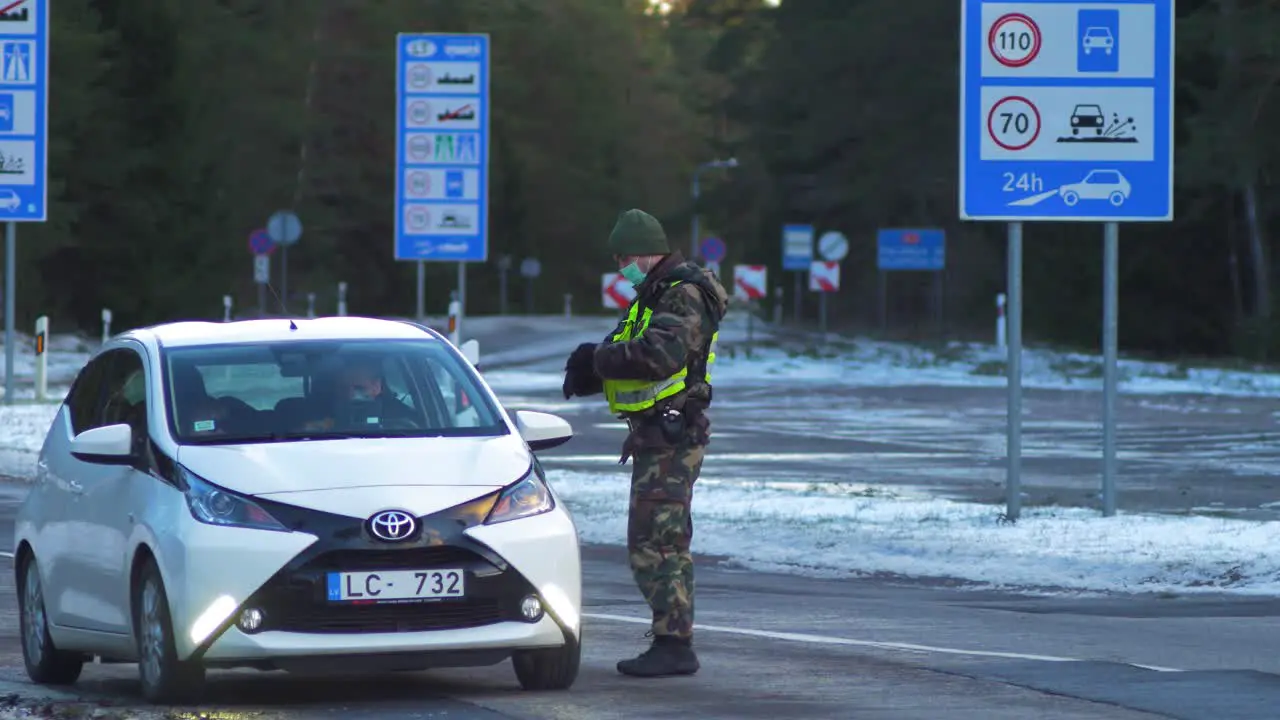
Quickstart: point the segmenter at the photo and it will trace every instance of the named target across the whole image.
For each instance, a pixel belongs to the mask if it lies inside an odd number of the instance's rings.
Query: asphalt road
[[[716,558],[703,558],[698,572],[701,673],[690,678],[639,680],[617,675],[613,663],[643,646],[643,610],[618,549],[591,547],[586,558],[587,617],[584,665],[578,684],[566,693],[531,694],[519,691],[508,663],[488,668],[376,676],[315,677],[245,671],[213,672],[208,701],[196,709],[207,717],[408,719],[423,718],[635,719],[684,717],[720,720],[755,718],[1014,719],[1037,718],[1274,718],[1280,694],[1278,602],[1240,599],[1122,598],[1086,601],[1023,597],[881,581],[829,581],[731,571],[710,566]],[[17,613],[11,573],[0,574],[0,694],[50,695],[26,683],[17,636]],[[136,708],[141,705],[133,665],[90,665],[74,691],[80,700]],[[0,487],[0,535],[8,536],[22,488]]]

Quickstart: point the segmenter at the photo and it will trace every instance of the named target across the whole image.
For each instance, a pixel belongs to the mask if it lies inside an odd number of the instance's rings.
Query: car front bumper
[[[285,669],[337,663],[359,655],[359,666],[419,667],[488,664],[501,661],[514,649],[553,647],[577,641],[580,629],[581,571],[577,533],[570,517],[560,507],[541,515],[493,525],[480,525],[472,513],[455,508],[421,518],[425,533],[415,542],[386,544],[369,537],[362,520],[272,503],[266,509],[288,525],[307,529],[318,538],[286,561],[251,593],[240,593],[244,601],[226,604],[219,623],[202,642],[179,654],[213,666],[246,665]],[[328,602],[327,574],[336,571],[462,569],[465,573],[466,598],[407,603],[350,605]],[[216,549],[187,548],[205,557],[188,559],[189,569],[211,563],[235,563]],[[532,622],[521,614],[521,602],[530,595],[539,599],[543,612]],[[237,627],[237,620],[250,608],[259,610],[261,621],[257,628]],[[219,587],[205,585],[202,602],[223,595]]]

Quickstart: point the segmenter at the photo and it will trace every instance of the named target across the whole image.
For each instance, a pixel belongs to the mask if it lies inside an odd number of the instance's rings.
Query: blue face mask
[[[633,286],[637,286],[646,278],[646,273],[640,270],[637,264],[634,262],[621,269],[621,273]]]

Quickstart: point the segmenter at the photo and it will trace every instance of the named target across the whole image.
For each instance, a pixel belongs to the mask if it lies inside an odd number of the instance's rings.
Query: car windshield
[[[433,340],[357,341],[340,340],[181,347],[164,350],[165,390],[170,428],[178,442],[186,444],[220,444],[294,441],[335,438],[496,436],[508,433],[497,411],[479,385],[472,370],[442,342]]]

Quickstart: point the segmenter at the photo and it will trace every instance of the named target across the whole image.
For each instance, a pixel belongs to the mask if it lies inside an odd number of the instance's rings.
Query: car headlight
[[[180,476],[184,486],[183,490],[192,516],[198,521],[212,525],[287,532],[291,531],[260,506],[248,498],[211,484],[185,468],[180,468]]]
[[[493,507],[485,521],[486,526],[494,524],[537,515],[551,511],[555,506],[554,500],[540,473],[532,470],[520,480],[501,491]]]

